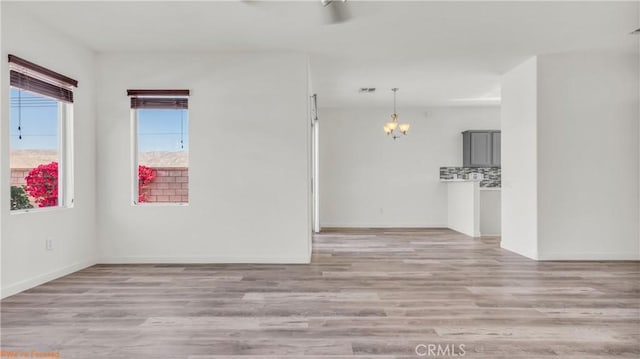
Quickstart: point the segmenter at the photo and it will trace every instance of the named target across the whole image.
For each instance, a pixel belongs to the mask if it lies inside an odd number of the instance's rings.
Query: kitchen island
[[[496,236],[500,235],[501,220],[500,201],[500,196],[501,192],[499,187],[480,187],[480,180],[456,179],[442,179],[441,181],[448,186],[448,227],[454,230],[473,237],[488,236]]]

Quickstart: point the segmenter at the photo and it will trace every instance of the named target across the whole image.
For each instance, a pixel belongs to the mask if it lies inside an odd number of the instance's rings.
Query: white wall
[[[166,54],[151,53],[133,54],[101,54],[98,63],[98,105],[99,113],[98,134],[98,213],[100,220],[98,230],[101,262],[278,262],[301,263],[309,261],[310,245],[310,208],[309,139],[307,56],[299,54],[257,53],[217,54],[196,53]],[[131,189],[130,111],[126,90],[133,88],[183,88],[192,90],[189,102],[190,138],[190,202],[188,206],[132,206]]]
[[[639,103],[640,99],[638,55],[637,50],[626,53],[587,52],[544,55],[528,61],[504,76],[502,90],[503,237],[502,247],[533,258],[547,260],[640,260],[639,187]]]
[[[534,259],[538,259],[537,234],[537,81],[537,59],[533,58],[520,65],[503,76],[501,92],[501,135],[502,229],[501,247],[513,251]]]
[[[539,253],[540,259],[640,259],[640,249],[638,211],[639,195],[638,158],[639,148],[638,125],[640,114],[637,106],[640,99],[638,76],[638,54],[586,52],[538,56],[538,185]]]
[[[2,2],[2,25],[1,86],[3,90],[9,88],[7,54],[13,54],[79,80],[79,86],[74,92],[75,197],[74,208],[36,211],[30,213],[10,214],[9,207],[9,95],[3,91],[2,106],[0,166],[2,174],[0,184],[2,255],[2,297],[7,296],[93,264],[96,260],[95,169],[94,53],[20,13],[14,4]],[[45,251],[45,241],[46,237],[54,237],[54,251]]]
[[[470,129],[496,129],[500,127],[500,110],[496,107],[470,107],[419,109],[403,108],[399,106],[400,122],[406,121],[411,124],[410,135],[394,141],[383,133],[383,124],[389,121],[392,108],[320,108],[320,222],[322,227],[447,227],[447,185],[439,181],[439,166],[462,166],[462,131]]]

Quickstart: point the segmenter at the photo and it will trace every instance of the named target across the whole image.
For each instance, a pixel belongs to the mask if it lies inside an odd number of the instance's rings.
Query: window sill
[[[73,206],[57,206],[55,207],[33,208],[29,209],[11,210],[10,211],[10,215],[21,215],[31,213],[44,213],[51,212],[64,211],[73,209]]]
[[[132,206],[135,207],[188,207],[190,203],[181,203],[161,202],[155,202],[151,203],[133,203]]]

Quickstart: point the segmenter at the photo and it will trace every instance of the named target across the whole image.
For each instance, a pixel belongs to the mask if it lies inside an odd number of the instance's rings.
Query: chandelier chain
[[[396,106],[396,102],[397,88],[394,88],[394,114],[397,113]]]

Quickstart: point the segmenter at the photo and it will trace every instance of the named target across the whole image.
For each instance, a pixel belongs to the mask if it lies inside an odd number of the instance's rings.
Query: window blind
[[[9,55],[8,58],[10,65],[10,85],[14,87],[39,94],[69,103],[73,103],[73,91],[69,88],[78,86],[78,81],[13,55]]]
[[[127,90],[127,94],[131,97],[131,109],[188,109],[188,102],[189,90]]]

